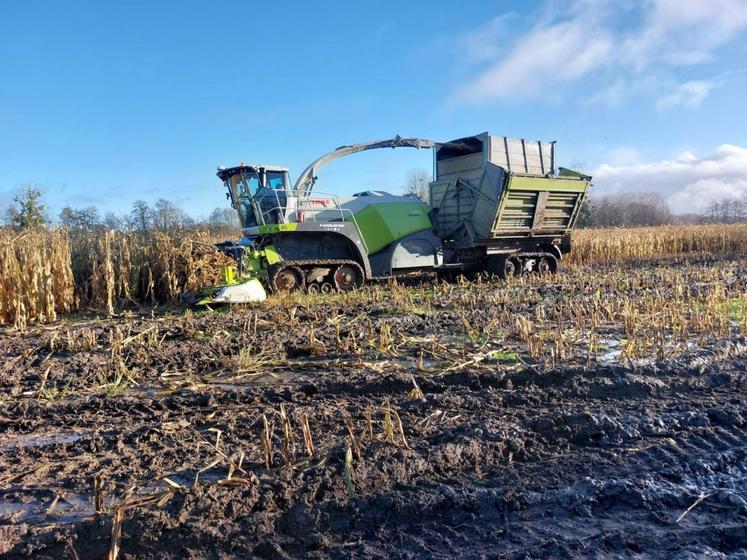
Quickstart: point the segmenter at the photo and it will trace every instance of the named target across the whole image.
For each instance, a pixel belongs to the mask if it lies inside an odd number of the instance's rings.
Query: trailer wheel
[[[551,270],[549,261],[546,257],[542,257],[539,261],[537,268],[537,271],[541,277],[550,274]]]
[[[537,271],[540,276],[544,276],[548,275],[553,274],[557,271],[557,261],[554,257],[550,256],[545,256],[540,259],[537,267]]]

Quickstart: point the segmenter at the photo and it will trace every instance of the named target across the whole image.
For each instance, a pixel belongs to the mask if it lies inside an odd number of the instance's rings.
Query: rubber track
[[[339,259],[307,259],[305,260],[285,260],[273,265],[270,270],[270,283],[272,286],[272,277],[280,270],[286,267],[299,267],[305,275],[308,271],[306,267],[331,267],[343,265],[343,264],[350,265],[357,268],[364,283],[366,279],[365,272],[358,262],[353,260]]]

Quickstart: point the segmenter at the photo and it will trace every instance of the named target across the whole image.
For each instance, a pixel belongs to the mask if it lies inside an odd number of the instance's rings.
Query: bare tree
[[[236,210],[226,207],[216,207],[210,214],[208,220],[209,225],[216,227],[222,226],[239,227],[240,223]]]
[[[413,169],[408,173],[406,185],[402,189],[406,195],[413,195],[427,203],[429,202],[429,184],[431,181],[431,175],[426,171],[422,169]]]
[[[162,198],[157,200],[152,211],[152,221],[154,229],[164,230],[168,230],[188,227],[192,226],[194,222],[191,217],[186,214],[183,210],[167,199]]]
[[[592,199],[590,216],[588,220],[589,224],[596,227],[645,226],[655,226],[672,222],[672,216],[667,203],[660,193],[617,193]]]
[[[733,204],[733,208],[736,222],[742,222],[747,221],[747,201],[740,199],[736,199]]]
[[[712,202],[701,217],[701,221],[713,223],[741,223],[747,221],[747,201],[739,198],[727,198],[722,200]]]
[[[107,212],[103,220],[103,226],[107,229],[113,230],[128,229],[129,221],[126,216],[118,216],[112,212]]]
[[[90,230],[98,228],[102,225],[98,210],[94,205],[79,209],[75,209],[69,206],[65,206],[60,213],[59,219],[62,226],[72,230]]]
[[[130,221],[133,229],[144,232],[150,229],[151,223],[152,211],[146,201],[139,199],[134,202],[130,217]]]

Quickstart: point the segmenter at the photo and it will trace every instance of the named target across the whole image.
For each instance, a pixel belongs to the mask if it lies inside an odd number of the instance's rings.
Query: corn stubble
[[[54,322],[59,315],[78,309],[97,309],[113,314],[124,307],[141,304],[174,304],[179,302],[183,292],[196,291],[219,282],[221,266],[233,263],[229,257],[214,250],[209,244],[218,241],[205,232],[188,231],[171,233],[157,232],[144,234],[114,231],[71,233],[55,228],[19,232],[9,228],[0,228],[0,324],[9,324],[23,330],[29,322]],[[706,255],[743,254],[747,248],[747,224],[723,225],[708,225],[652,227],[648,228],[580,230],[573,232],[573,251],[563,265],[581,266],[607,262],[621,263],[632,260],[690,255]],[[383,354],[393,352],[391,333],[384,326],[374,343]],[[403,305],[416,311],[411,293],[394,284],[390,295],[403,300]]]

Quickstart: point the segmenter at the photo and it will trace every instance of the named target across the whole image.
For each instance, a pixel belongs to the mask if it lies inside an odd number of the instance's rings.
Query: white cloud
[[[665,160],[657,162],[625,164],[603,163],[593,172],[595,191],[601,194],[616,192],[639,192],[644,191],[659,192],[666,197],[673,212],[680,213],[701,212],[712,202],[728,198],[738,198],[747,201],[747,148],[724,144],[705,157],[699,157],[691,153],[687,152],[672,160]]]
[[[698,63],[709,59],[712,50],[728,42],[747,25],[747,2],[743,0],[649,0],[644,3],[645,14],[642,26],[623,39],[624,50],[626,61],[642,67],[658,61],[674,65],[685,65]]]
[[[612,44],[605,31],[597,33],[593,31],[598,25],[597,11],[591,10],[575,18],[550,25],[539,24],[518,39],[507,55],[491,66],[459,92],[458,96],[469,101],[479,101],[496,97],[512,97],[524,95],[539,95],[544,85],[550,80],[563,81],[580,77],[601,64],[609,55]]]
[[[494,59],[500,55],[509,32],[509,24],[515,16],[513,12],[497,16],[483,26],[473,32],[466,35],[462,38],[462,45],[466,53],[467,58],[472,61],[488,61]]]
[[[683,107],[692,109],[700,107],[705,99],[716,85],[716,83],[712,81],[696,80],[698,81],[689,81],[679,85],[674,92],[659,99],[656,105],[658,111],[677,107]]]
[[[599,104],[611,107],[617,107],[621,106],[628,94],[629,87],[623,79],[617,78],[610,86],[606,87],[592,95],[587,100],[589,104]]]
[[[505,20],[497,18],[484,27],[467,35],[462,42],[468,62],[488,62],[487,68],[456,92],[456,99],[474,103],[495,99],[510,99],[519,96],[545,97],[559,85],[584,78],[601,76],[612,83],[589,96],[590,100],[618,106],[629,92],[636,90],[636,83],[661,82],[662,70],[671,71],[681,66],[707,62],[715,50],[732,40],[747,27],[747,0],[637,0],[631,3],[615,2],[611,0],[574,0],[565,10],[556,8],[548,17],[539,17],[537,23],[519,36],[505,49],[496,48],[506,31]],[[711,90],[706,80],[682,83],[674,92],[660,100],[665,106],[683,105],[696,107],[703,101]]]

